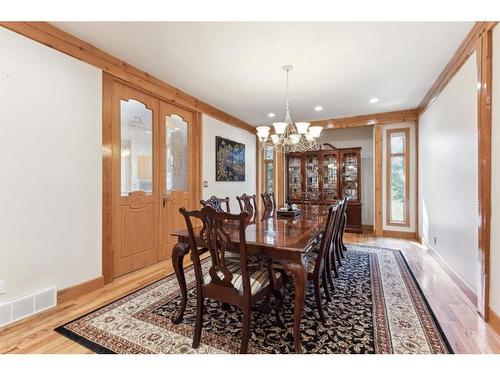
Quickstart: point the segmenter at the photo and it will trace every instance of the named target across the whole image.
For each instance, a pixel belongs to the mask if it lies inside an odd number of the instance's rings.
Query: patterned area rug
[[[306,353],[391,353],[406,354],[452,353],[451,349],[401,252],[397,250],[349,244],[339,277],[335,281],[336,289],[331,303],[324,301],[327,324],[320,323],[315,305],[312,285],[309,285],[301,327],[301,340]],[[180,304],[180,294],[174,274],[60,327],[56,331],[98,353],[238,353],[241,334],[241,312],[233,307],[228,311],[223,311],[217,301],[208,301],[200,347],[196,350],[191,347],[195,319],[194,272],[191,267],[185,271],[189,290],[189,299],[183,323],[174,326],[170,320]],[[251,336],[249,346],[249,353],[293,353],[293,287],[289,286],[285,297],[283,317],[285,322],[284,329],[275,325],[273,312],[267,313],[262,305],[257,305],[252,314]]]

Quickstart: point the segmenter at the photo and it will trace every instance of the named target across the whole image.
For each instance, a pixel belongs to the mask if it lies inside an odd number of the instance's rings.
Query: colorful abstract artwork
[[[241,143],[229,140],[225,138],[216,136],[216,181],[245,181],[245,145]]]

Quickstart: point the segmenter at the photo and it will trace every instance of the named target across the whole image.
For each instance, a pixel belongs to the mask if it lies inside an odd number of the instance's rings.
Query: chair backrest
[[[256,195],[252,195],[250,196],[245,193],[240,196],[236,196],[236,198],[239,204],[240,210],[242,212],[247,212],[252,220],[256,211]]]
[[[337,202],[336,210],[336,214],[333,233],[332,238],[332,250],[334,245],[335,247],[337,242],[339,237],[342,223],[345,212],[344,213],[345,205],[345,199],[342,199]]]
[[[340,220],[338,233],[336,235],[337,240],[340,241],[344,233],[345,228],[347,221],[347,209],[349,198],[344,198],[341,202],[341,215]]]
[[[260,193],[263,200],[264,208],[266,211],[269,210],[273,210],[276,208],[274,192],[268,193],[268,192]]]
[[[195,270],[196,282],[198,286],[203,285],[204,279],[198,247],[202,247],[207,248],[210,254],[210,260],[211,264],[208,272],[211,278],[210,285],[213,287],[218,287],[231,288],[236,290],[231,282],[233,278],[231,263],[226,261],[224,254],[227,252],[239,252],[240,256],[240,265],[243,288],[244,295],[251,295],[250,282],[248,271],[247,249],[245,231],[248,224],[249,215],[245,212],[238,214],[234,214],[223,212],[218,212],[213,208],[209,206],[205,206],[201,210],[187,211],[184,207],[178,211],[184,216],[189,235],[189,241]],[[195,233],[192,218],[196,218],[202,220],[203,226],[198,234]],[[231,233],[238,232],[238,244],[231,242]]]
[[[316,259],[316,263],[314,269],[315,274],[322,272],[322,268],[325,263],[324,263],[327,253],[330,249],[334,234],[334,228],[340,214],[338,208],[336,210],[334,206],[330,206],[328,210],[327,219],[325,225],[325,229],[324,234],[321,240],[318,252],[318,256]]]
[[[200,202],[203,207],[208,206],[212,207],[213,208],[218,212],[230,212],[229,197],[223,198],[219,198],[215,196],[213,196],[206,200],[200,200]],[[226,206],[226,210],[223,209],[222,204],[224,202]]]

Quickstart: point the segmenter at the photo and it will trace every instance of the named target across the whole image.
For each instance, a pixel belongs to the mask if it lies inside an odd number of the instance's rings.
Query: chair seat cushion
[[[268,270],[265,268],[261,268],[253,269],[249,267],[249,272],[251,291],[252,295],[257,293],[269,285],[269,279]],[[238,263],[232,262],[226,264],[227,268],[233,275],[231,282],[235,288],[241,293],[243,293],[243,284],[240,266]],[[204,284],[206,285],[211,282],[211,275],[207,272],[204,276]],[[222,280],[223,276],[223,273],[218,271],[218,275]],[[280,277],[280,273],[275,272],[276,279]]]
[[[318,256],[318,251],[314,249],[316,248],[312,248],[312,249],[305,257],[305,261],[307,268],[307,272],[309,273],[313,273],[315,264]],[[285,269],[284,268],[283,264],[279,262],[275,262],[274,264],[273,262],[273,268],[281,270]]]
[[[240,263],[240,253],[236,252],[232,252],[226,251],[224,254],[224,258],[226,261]],[[263,258],[257,255],[248,255],[247,258],[248,264],[251,265],[257,264],[261,262]]]
[[[306,258],[307,266],[308,273],[313,273],[316,262],[318,255],[319,254],[315,251],[311,251],[311,252],[307,254]]]

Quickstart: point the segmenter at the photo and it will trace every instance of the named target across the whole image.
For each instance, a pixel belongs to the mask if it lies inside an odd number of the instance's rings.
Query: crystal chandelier
[[[295,152],[301,152],[308,151],[316,145],[319,137],[323,128],[320,126],[312,126],[307,122],[301,122],[293,123],[290,115],[289,106],[289,72],[294,68],[290,65],[283,66],[283,69],[286,73],[286,110],[284,122],[273,122],[274,133],[270,135],[271,127],[267,126],[261,126],[257,127],[257,134],[261,143],[262,150],[271,148],[275,151],[282,153]]]

